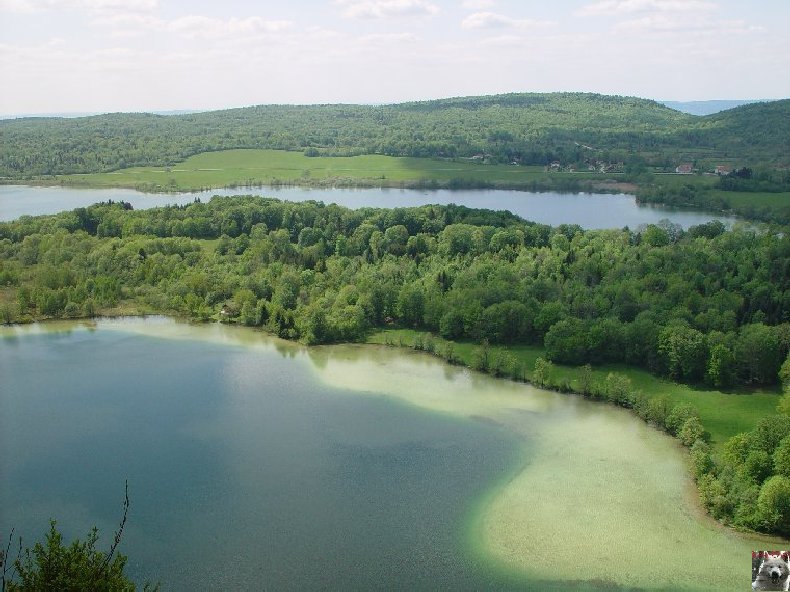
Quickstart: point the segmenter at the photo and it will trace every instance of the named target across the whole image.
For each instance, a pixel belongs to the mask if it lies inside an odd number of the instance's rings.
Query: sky
[[[771,99],[790,98],[790,0],[353,0],[0,0],[0,114],[185,110],[204,110],[274,103],[384,103],[493,93],[575,91],[635,96],[660,100]]]

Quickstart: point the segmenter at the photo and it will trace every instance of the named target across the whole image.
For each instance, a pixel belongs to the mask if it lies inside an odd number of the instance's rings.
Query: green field
[[[715,195],[723,197],[728,200],[732,207],[746,207],[751,206],[757,208],[781,209],[790,207],[790,192],[783,192],[779,193],[771,192],[752,192],[714,191]]]
[[[653,182],[657,185],[673,188],[677,188],[687,185],[692,185],[701,189],[712,188],[716,183],[718,178],[714,176],[693,174],[658,173],[653,176]]]
[[[114,187],[126,187],[155,191],[179,191],[218,188],[229,186],[275,185],[280,183],[306,185],[356,184],[374,186],[394,186],[434,181],[441,183],[456,181],[507,186],[528,186],[534,183],[545,185],[578,181],[590,182],[607,178],[612,178],[612,174],[546,172],[539,166],[494,165],[472,160],[451,160],[373,155],[345,157],[307,157],[303,153],[278,150],[244,149],[201,153],[171,167],[134,167],[107,173],[78,174],[57,176],[56,180],[64,184],[103,188]]]
[[[489,164],[470,159],[443,159],[365,155],[346,157],[307,157],[302,152],[264,149],[239,149],[197,154],[171,167],[133,167],[107,173],[61,175],[54,178],[56,182],[67,185],[101,188],[122,187],[151,192],[197,191],[229,187],[248,187],[286,184],[303,186],[444,187],[464,188],[493,187],[531,190],[635,192],[638,186],[624,182],[622,174],[612,173],[544,171],[544,167]],[[675,188],[691,185],[728,200],[734,210],[755,209],[785,210],[790,206],[790,193],[752,193],[714,190],[715,176],[659,174],[653,177],[653,182],[665,187]]]
[[[610,371],[626,375],[631,379],[633,387],[649,397],[665,396],[672,402],[687,402],[697,409],[701,420],[709,434],[713,445],[718,447],[733,435],[753,429],[759,419],[775,411],[780,396],[778,392],[768,391],[727,393],[715,390],[700,389],[659,378],[644,370],[621,365],[594,367],[593,372],[594,380],[603,381]],[[530,379],[536,358],[546,355],[542,346],[512,346],[491,346],[491,353],[506,350],[522,362],[527,378]],[[405,329],[393,329],[376,332],[370,336],[369,342],[373,343],[411,346],[419,332]],[[454,342],[454,353],[466,366],[471,364],[473,353],[479,346],[477,344]],[[552,378],[566,377],[575,385],[580,373],[578,368],[555,364]],[[439,352],[448,343],[439,337],[433,336]]]

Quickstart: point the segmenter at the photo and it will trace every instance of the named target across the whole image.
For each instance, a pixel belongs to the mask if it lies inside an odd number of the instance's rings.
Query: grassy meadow
[[[197,154],[171,167],[133,167],[107,173],[78,174],[57,176],[56,180],[62,184],[101,188],[124,187],[153,191],[186,191],[234,186],[287,184],[312,185],[354,184],[376,186],[395,186],[433,181],[442,184],[460,180],[467,183],[481,183],[508,186],[528,186],[533,183],[567,182],[573,180],[593,181],[611,178],[611,174],[546,172],[539,166],[492,165],[473,160],[459,160],[455,161],[423,158],[366,155],[347,157],[308,157],[300,152],[260,149],[240,149]]]
[[[546,171],[543,166],[522,166],[485,163],[481,160],[465,159],[447,159],[364,155],[345,157],[308,157],[302,152],[267,149],[236,149],[197,154],[170,167],[132,167],[104,173],[60,175],[34,181],[92,188],[129,188],[147,192],[184,192],[239,187],[289,185],[324,187],[335,186],[459,188],[493,187],[540,191],[637,192],[639,185],[626,182],[622,173]],[[790,206],[790,193],[765,193],[720,191],[714,188],[718,178],[708,175],[657,174],[652,178],[655,184],[674,189],[689,185],[705,190],[707,195],[724,198],[737,211],[746,209],[784,211]]]
[[[634,388],[651,398],[664,396],[672,403],[687,402],[697,409],[703,424],[709,433],[713,447],[719,447],[733,435],[753,429],[759,419],[773,412],[780,396],[778,391],[734,392],[725,392],[675,383],[655,376],[644,370],[620,365],[609,365],[593,367],[593,381],[603,382],[609,372],[616,372],[629,377]],[[491,345],[490,350],[493,355],[501,351],[507,351],[522,363],[527,380],[531,378],[536,358],[546,355],[542,346],[501,346]],[[375,332],[368,338],[370,343],[400,345],[411,347],[419,334],[427,337],[428,334],[406,329],[392,329]],[[564,376],[573,387],[579,384],[580,368],[554,364],[550,378],[556,379]],[[480,345],[467,342],[453,342],[454,355],[465,365],[471,365],[474,352]],[[438,352],[442,352],[448,342],[437,336],[432,336]]]
[[[715,195],[728,199],[732,207],[747,207],[777,209],[790,207],[790,192],[735,192],[715,191]]]

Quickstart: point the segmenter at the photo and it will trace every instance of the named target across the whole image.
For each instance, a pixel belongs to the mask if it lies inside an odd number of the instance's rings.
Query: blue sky
[[[209,109],[265,103],[384,102],[506,92],[584,91],[676,100],[790,98],[790,3],[786,0],[605,0],[293,0],[289,1],[197,0],[0,0],[0,113]]]

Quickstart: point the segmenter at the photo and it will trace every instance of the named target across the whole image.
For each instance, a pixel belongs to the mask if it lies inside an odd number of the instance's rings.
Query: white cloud
[[[34,12],[36,9],[35,4],[29,0],[0,0],[0,12],[11,13],[27,13]]]
[[[119,12],[145,12],[153,10],[158,7],[158,0],[0,0],[0,12],[10,12],[27,13],[51,10],[82,10],[96,13]]]
[[[149,15],[130,13],[120,13],[116,14],[103,15],[91,20],[91,24],[120,29],[161,29],[164,22],[160,19]]]
[[[676,40],[681,41],[684,34],[703,35],[727,35],[748,33],[762,30],[762,28],[748,25],[744,20],[727,20],[717,17],[723,12],[718,10],[716,4],[707,0],[600,0],[583,7],[575,13],[579,16],[604,16],[615,17],[617,21],[613,28],[614,32],[621,34],[663,36],[675,35]]]
[[[168,22],[164,25],[167,30],[191,38],[218,38],[240,36],[253,36],[265,33],[272,33],[284,30],[291,26],[291,22],[282,20],[268,21],[256,16],[242,19],[237,18],[219,19],[196,15],[188,15]]]
[[[473,10],[481,10],[492,7],[496,4],[496,0],[464,0],[462,3],[462,7],[466,9]]]
[[[651,33],[666,33],[730,34],[745,33],[760,31],[760,27],[749,26],[743,20],[720,20],[705,18],[686,18],[661,14],[656,14],[629,20],[618,23],[615,27],[616,31],[636,34]]]
[[[359,38],[359,42],[364,44],[373,45],[395,44],[410,43],[416,40],[416,36],[412,33],[404,33],[372,34],[363,36]]]
[[[564,15],[561,1],[540,12],[527,12],[528,2],[497,2],[492,8],[489,0],[425,0],[421,1],[321,0],[334,14],[275,8],[273,3],[228,0],[221,12],[204,10],[198,2],[109,0],[0,0],[0,10],[33,10],[32,16],[9,17],[0,13],[0,44],[0,78],[14,93],[0,93],[0,113],[226,107],[234,105],[276,102],[395,102],[400,100],[523,90],[580,90],[654,97],[706,98],[735,95],[745,88],[758,97],[788,96],[788,77],[774,74],[790,69],[790,40],[781,24],[787,21],[786,1],[773,11],[725,11],[723,0],[673,2],[653,0],[576,0],[572,5],[595,9],[584,20]],[[721,73],[723,68],[740,72],[737,84]],[[352,15],[380,20],[366,21],[344,18]],[[751,25],[762,25],[765,29],[757,35]],[[272,7],[251,12],[251,6]],[[20,31],[8,28],[18,22]]]
[[[130,37],[148,33],[169,33],[192,39],[242,39],[280,32],[290,28],[293,23],[283,20],[266,20],[258,16],[239,18],[218,19],[199,15],[188,15],[171,20],[165,20],[148,15],[140,14],[119,13],[101,16],[90,22],[94,25],[107,28],[116,37]]]
[[[616,16],[641,12],[671,12],[675,13],[682,12],[707,11],[717,8],[715,4],[706,0],[601,0],[591,4],[585,5],[575,13],[580,16]]]
[[[461,24],[462,28],[467,29],[507,29],[511,28],[522,29],[548,26],[555,23],[548,21],[539,21],[528,19],[517,19],[496,13],[488,12],[478,12],[470,15],[463,20]]]
[[[95,11],[141,12],[152,11],[158,7],[158,0],[68,0],[64,1],[58,0],[50,0],[50,4],[54,6],[70,6],[74,8]]]
[[[510,35],[506,34],[488,38],[482,41],[481,45],[485,46],[502,47],[518,47],[523,46],[525,42],[525,38],[520,35]]]
[[[335,0],[336,4],[344,7],[343,16],[350,18],[364,18],[379,19],[397,17],[428,16],[434,15],[439,12],[439,7],[427,0]]]

